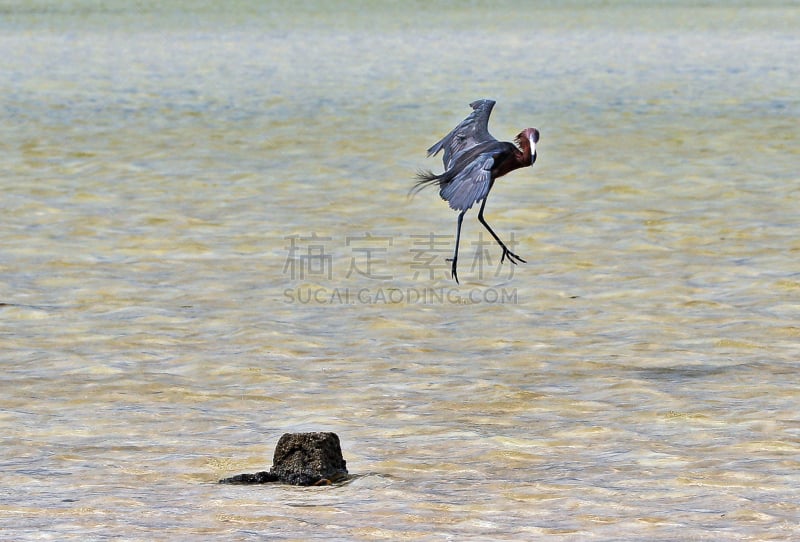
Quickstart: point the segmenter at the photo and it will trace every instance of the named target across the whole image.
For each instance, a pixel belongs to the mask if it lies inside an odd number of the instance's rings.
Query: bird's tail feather
[[[440,185],[444,175],[437,175],[428,170],[418,170],[416,177],[417,181],[409,191],[408,195],[411,197],[417,194],[418,192],[427,187],[439,183]]]

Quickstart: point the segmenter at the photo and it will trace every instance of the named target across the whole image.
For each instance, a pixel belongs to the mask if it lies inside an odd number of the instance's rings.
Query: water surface
[[[762,540],[800,537],[800,388],[796,378],[800,347],[800,242],[797,235],[800,9],[792,3],[549,3],[487,5],[364,3],[146,3],[6,2],[0,7],[0,233],[0,366],[3,370],[0,532],[7,539],[320,539],[348,540],[533,539]],[[529,263],[510,268],[471,212],[465,219],[458,286],[447,275],[456,217],[432,190],[407,199],[415,169],[442,167],[424,151],[469,112],[467,103],[482,96],[498,100],[489,129],[503,140],[532,125],[542,132],[537,165],[497,181],[485,210],[490,224]],[[214,484],[221,477],[267,469],[280,434],[310,429],[338,432],[353,480],[337,488],[233,487]]]

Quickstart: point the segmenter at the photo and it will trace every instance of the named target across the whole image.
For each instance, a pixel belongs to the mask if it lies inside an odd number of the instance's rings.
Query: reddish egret
[[[436,175],[429,171],[420,171],[417,176],[418,180],[411,190],[414,194],[426,186],[438,184],[440,197],[447,201],[452,209],[458,211],[457,230],[451,273],[458,284],[457,261],[461,228],[464,215],[474,204],[483,200],[477,217],[503,250],[500,264],[507,258],[513,264],[527,261],[510,251],[485,220],[483,215],[488,195],[496,179],[514,170],[533,165],[537,158],[536,145],[540,137],[537,128],[526,128],[515,137],[515,144],[497,141],[488,131],[488,121],[495,101],[484,99],[470,103],[473,111],[445,137],[428,149],[427,156],[432,156],[443,150],[444,173]]]

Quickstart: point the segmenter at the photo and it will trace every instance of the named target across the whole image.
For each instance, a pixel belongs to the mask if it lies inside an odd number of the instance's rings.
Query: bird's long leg
[[[459,281],[457,275],[457,262],[459,247],[460,236],[463,218],[466,211],[466,209],[459,213],[457,221],[457,232],[455,244],[455,248],[454,255],[452,259],[452,265],[451,270],[452,276],[458,285]]]
[[[520,257],[508,249],[507,247],[485,220],[483,216],[485,206],[488,198],[485,197],[481,205],[478,215],[479,220],[494,238],[503,250],[503,253],[500,261],[501,265],[505,258],[508,258],[510,262],[516,265],[518,262],[527,263],[524,259]]]

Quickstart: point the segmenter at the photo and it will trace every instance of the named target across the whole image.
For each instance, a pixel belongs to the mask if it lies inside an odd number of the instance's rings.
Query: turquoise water
[[[3,371],[0,530],[4,539],[381,539],[752,540],[797,538],[800,452],[797,365],[800,354],[800,244],[797,235],[800,8],[793,3],[509,3],[464,7],[459,3],[237,3],[7,2],[0,4],[0,232],[0,365]],[[456,217],[432,190],[407,198],[416,169],[442,167],[424,151],[469,113],[468,103],[483,96],[497,100],[489,130],[504,141],[531,125],[542,131],[537,163],[497,181],[485,217],[528,263],[510,268],[471,212],[465,217],[458,286],[447,275]],[[214,483],[221,477],[267,469],[281,433],[322,429],[339,434],[353,481],[334,488],[230,487]]]

